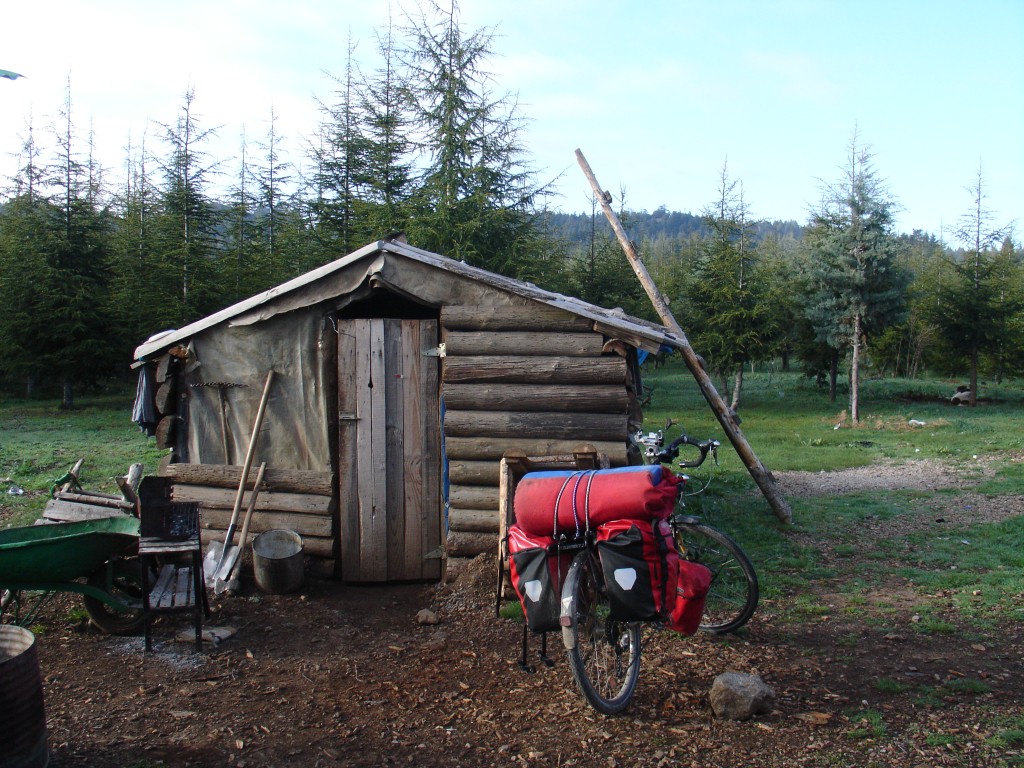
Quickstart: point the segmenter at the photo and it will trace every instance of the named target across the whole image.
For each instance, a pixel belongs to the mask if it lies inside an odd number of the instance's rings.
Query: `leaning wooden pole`
[[[734,448],[779,519],[787,524],[792,522],[792,510],[776,485],[773,477],[754,453],[726,404],[718,393],[683,331],[674,317],[664,297],[655,285],[610,204],[611,197],[602,190],[593,172],[581,151],[577,149],[576,154],[578,161],[605,213],[635,273],[648,294],[664,325],[677,336],[675,344]]]

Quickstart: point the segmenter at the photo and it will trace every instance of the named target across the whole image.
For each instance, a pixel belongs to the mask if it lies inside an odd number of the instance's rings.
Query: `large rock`
[[[773,688],[766,684],[759,676],[735,672],[726,672],[717,676],[710,691],[711,706],[716,716],[721,719],[740,720],[747,720],[755,714],[771,712],[775,701],[775,693]]]

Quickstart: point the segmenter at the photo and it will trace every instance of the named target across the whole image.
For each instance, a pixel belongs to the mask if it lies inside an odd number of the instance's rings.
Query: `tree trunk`
[[[837,395],[837,384],[838,362],[839,354],[837,349],[831,349],[829,377],[829,401],[835,403]]]
[[[679,351],[705,398],[743,463],[780,521],[788,524],[792,522],[792,510],[776,485],[774,478],[757,457],[740,429],[734,415],[728,409],[703,367],[703,362],[692,348],[685,334],[672,314],[665,298],[654,284],[616,215],[610,206],[610,196],[602,190],[597,180],[581,152],[576,149],[577,158],[596,196],[600,198],[602,207],[608,220],[634,271],[651,300],[663,323],[676,338],[669,342]]]
[[[971,407],[976,406],[977,400],[978,368],[979,353],[977,344],[973,344],[971,350],[970,379],[970,388],[968,404]]]
[[[850,412],[852,422],[855,426],[859,424],[859,357],[861,342],[861,319],[858,313],[854,319],[854,329],[852,343],[851,378],[850,379]]]
[[[742,362],[738,364],[733,387],[732,398],[730,405],[730,409],[735,412],[740,408],[740,399],[744,374],[744,367]]]
[[[65,376],[62,381],[62,394],[61,409],[66,410],[72,409],[74,406],[74,401],[73,384],[69,376]]]

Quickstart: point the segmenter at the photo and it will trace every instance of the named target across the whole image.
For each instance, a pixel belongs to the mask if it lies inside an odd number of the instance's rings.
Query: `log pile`
[[[495,552],[499,533],[500,482],[499,463],[507,452],[524,456],[570,456],[582,448],[608,456],[613,465],[626,465],[626,439],[630,414],[638,411],[628,359],[617,353],[626,348],[594,331],[593,321],[548,306],[535,304],[527,307],[489,307],[453,306],[442,309],[444,432],[450,484],[447,550],[449,558],[473,557],[483,552]]]
[[[180,391],[180,371],[188,357],[188,349],[182,346],[175,346],[159,359],[154,369],[154,384],[153,403],[158,419],[154,432],[156,444],[161,449],[178,448],[179,424],[185,413],[184,393]]]
[[[302,538],[306,554],[325,561],[320,566],[328,571],[333,569],[334,548],[332,474],[327,472],[267,468],[256,504],[245,547],[249,545],[256,534],[273,529],[282,528],[296,531]],[[165,464],[159,471],[160,476],[172,477],[172,497],[174,501],[195,502],[200,504],[201,537],[204,544],[223,539],[228,525],[235,497],[241,479],[242,467],[233,465],[191,464]],[[250,474],[248,489],[252,487],[256,475]],[[249,496],[246,492],[242,506],[247,505]]]

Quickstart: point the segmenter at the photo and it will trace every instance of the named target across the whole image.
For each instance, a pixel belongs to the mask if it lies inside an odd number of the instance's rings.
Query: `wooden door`
[[[438,358],[427,354],[437,346],[437,320],[348,319],[338,321],[339,341],[339,521],[341,576],[344,581],[373,582],[440,579],[442,551]]]

